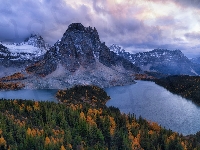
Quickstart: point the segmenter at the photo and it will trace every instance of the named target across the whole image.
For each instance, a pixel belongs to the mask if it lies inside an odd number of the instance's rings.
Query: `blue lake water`
[[[156,83],[145,81],[136,81],[136,84],[120,87],[121,86],[109,88],[106,89],[107,93],[111,96],[111,100],[107,102],[107,106],[114,106],[119,108],[121,112],[126,113],[134,113],[138,118],[141,114],[142,117],[156,122],[160,124],[166,128],[184,134],[182,135],[194,134],[198,131],[200,131],[200,107],[197,106],[190,101],[179,96],[171,93],[162,87],[155,84]]]
[[[163,126],[167,129],[173,129],[171,130],[184,134],[182,135],[194,134],[198,131],[200,131],[200,107],[197,106],[190,101],[179,96],[171,93],[162,87],[155,84],[156,83],[145,81],[137,81],[137,83],[135,84],[124,86],[119,86],[105,89],[108,94],[111,98],[106,105],[109,106],[114,106],[119,108],[121,112],[126,113],[134,113],[138,118],[140,115],[144,118],[157,122]],[[58,90],[21,90],[17,91],[0,91],[0,98],[13,99],[24,99],[40,101],[52,101],[57,102],[55,95]]]
[[[28,100],[43,101],[50,101],[57,102],[55,95],[56,95],[57,90],[53,90],[49,89],[45,90],[46,89],[43,89],[39,90],[24,90],[8,91],[0,91],[0,98],[11,99],[24,99]]]

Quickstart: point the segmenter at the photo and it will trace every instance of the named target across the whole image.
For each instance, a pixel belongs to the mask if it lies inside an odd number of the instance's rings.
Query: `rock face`
[[[134,64],[139,67],[144,71],[154,71],[166,74],[173,75],[178,75],[182,74],[191,75],[199,75],[200,73],[200,66],[192,62],[179,50],[156,49],[153,50],[148,52],[142,52],[134,54],[131,54],[122,49],[121,47],[116,45],[113,45],[109,48],[113,51],[118,55],[123,57],[130,61]]]
[[[72,23],[68,28],[61,39],[62,40],[57,41],[44,56],[44,59],[26,68],[26,70],[29,74],[42,77],[49,82],[48,87],[54,86],[56,85],[52,85],[52,81],[57,81],[61,87],[65,87],[70,85],[79,84],[92,84],[97,85],[101,87],[105,87],[115,85],[120,85],[129,83],[133,81],[133,78],[129,75],[140,71],[140,68],[136,66],[129,61],[109,50],[105,43],[101,43],[98,33],[96,29],[91,27],[85,27],[80,23]],[[43,85],[43,82],[40,84]]]

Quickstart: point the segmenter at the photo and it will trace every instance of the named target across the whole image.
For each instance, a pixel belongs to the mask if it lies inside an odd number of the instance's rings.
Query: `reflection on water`
[[[119,108],[121,112],[128,113],[133,113],[137,116],[141,116],[140,115],[144,118],[157,122],[166,128],[181,133],[185,135],[190,134],[194,134],[198,131],[200,131],[200,107],[198,107],[190,101],[173,94],[168,91],[162,87],[159,86],[152,82],[144,81],[137,81],[137,84],[130,85],[121,87],[120,86],[116,87],[108,88],[106,90],[108,94],[111,98],[111,100],[107,102],[107,106],[114,106]]]

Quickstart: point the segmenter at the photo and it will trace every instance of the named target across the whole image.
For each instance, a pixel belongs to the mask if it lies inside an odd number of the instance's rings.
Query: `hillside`
[[[141,117],[137,118],[133,115],[120,114],[120,111],[116,108],[112,107],[108,108],[97,108],[84,104],[86,103],[78,104],[68,103],[68,105],[50,102],[39,102],[19,100],[0,100],[0,122],[1,120],[0,129],[0,147],[2,150],[7,149],[16,149],[20,150],[29,149],[51,149],[55,150],[62,149],[117,149],[125,149],[129,150],[133,149],[142,150],[151,150],[153,149],[170,150],[195,149],[198,145],[198,138],[195,136],[184,137],[179,134],[163,128],[154,122],[147,121]]]

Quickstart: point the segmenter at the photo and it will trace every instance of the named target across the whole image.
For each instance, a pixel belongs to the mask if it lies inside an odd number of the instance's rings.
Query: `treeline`
[[[22,83],[18,82],[0,82],[0,90],[18,90],[23,88],[26,86]]]
[[[22,73],[18,72],[19,73],[15,73],[12,75],[0,78],[1,83],[3,81],[8,81],[17,80],[21,80],[25,79],[24,75]]]
[[[169,77],[154,80],[156,84],[162,86],[171,92],[182,96],[183,97],[191,100],[198,105],[200,105],[200,77],[198,76],[179,75],[173,75],[175,76],[167,76]]]
[[[101,109],[103,108],[92,108],[87,105],[77,104],[76,105],[72,103],[68,105],[50,102],[39,102],[19,100],[2,100],[0,102],[0,149],[23,150],[27,149],[48,150],[56,150],[87,149],[85,150],[113,149],[132,150],[130,149],[145,150],[183,150],[187,149],[192,150],[195,148],[200,149],[198,146],[196,137],[192,137],[190,140],[170,130],[167,130],[161,127],[156,123],[147,121],[141,117],[137,118],[133,115],[129,115],[121,114],[117,108],[112,107]]]
[[[9,76],[4,77],[0,78],[0,90],[18,90],[24,88],[25,86],[24,84],[16,81],[17,80],[21,80],[25,79],[25,78],[23,74],[18,72],[19,73],[15,73]]]

